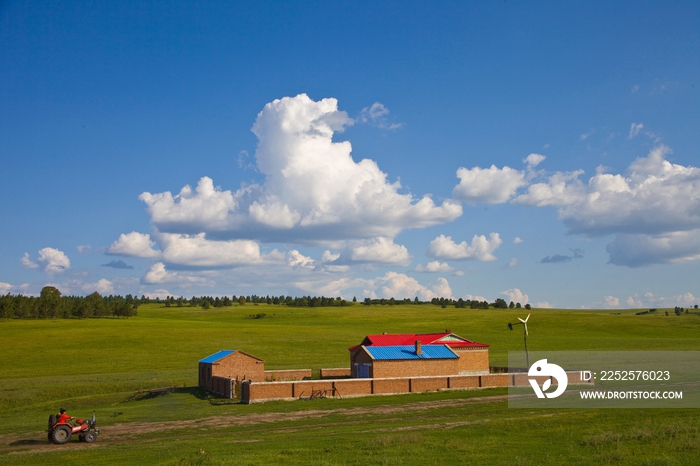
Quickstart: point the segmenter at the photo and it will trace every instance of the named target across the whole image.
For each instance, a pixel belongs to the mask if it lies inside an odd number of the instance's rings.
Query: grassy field
[[[101,464],[415,464],[416,458],[436,464],[459,464],[476,461],[488,464],[697,464],[700,459],[700,413],[696,410],[508,410],[503,389],[334,400],[275,402],[246,406],[211,397],[196,388],[197,360],[221,349],[240,349],[266,360],[266,369],[341,367],[349,365],[348,347],[360,342],[365,334],[444,331],[447,327],[459,335],[491,344],[491,364],[507,365],[507,351],[522,350],[522,331],[509,331],[505,325],[528,312],[524,310],[474,310],[412,305],[306,309],[251,304],[215,310],[211,309],[141,306],[138,317],[130,319],[49,320],[0,320],[3,357],[0,361],[0,464],[64,464],[67,460]],[[528,343],[530,350],[700,350],[700,316],[657,313],[637,316],[634,311],[590,311],[532,310]],[[44,432],[47,415],[63,405],[74,415],[88,416],[95,409],[102,432],[96,444],[47,445]],[[183,387],[170,394],[127,401],[138,390],[175,385]],[[266,318],[252,319],[247,316],[265,312]]]

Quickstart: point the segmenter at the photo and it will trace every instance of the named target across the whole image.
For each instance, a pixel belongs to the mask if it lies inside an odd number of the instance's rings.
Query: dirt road
[[[508,396],[500,396],[478,397],[462,399],[427,401],[371,407],[328,409],[302,409],[297,411],[210,416],[193,420],[156,422],[137,422],[119,423],[100,428],[101,432],[97,441],[91,444],[74,441],[62,446],[47,443],[45,431],[33,431],[18,435],[0,435],[0,453],[17,453],[58,449],[98,448],[103,445],[125,443],[146,434],[184,430],[190,432],[200,430],[225,427],[243,426],[315,419],[323,424],[323,418],[340,415],[347,417],[349,421],[353,419],[361,419],[366,415],[389,417],[393,414],[410,414],[415,415],[439,408],[459,407],[467,405],[504,402]],[[488,422],[488,418],[458,422],[435,424],[426,428],[448,428],[477,423]],[[393,429],[382,428],[372,429],[377,431],[400,430],[410,430],[412,426]],[[303,427],[280,428],[280,431],[293,432]],[[425,429],[425,425],[414,427]],[[353,421],[359,423],[365,421]]]

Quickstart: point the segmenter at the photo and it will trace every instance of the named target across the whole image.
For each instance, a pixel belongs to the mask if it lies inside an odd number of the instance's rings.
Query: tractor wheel
[[[70,439],[72,434],[70,427],[62,425],[56,428],[52,433],[52,439],[53,443],[58,444],[63,444],[67,443]]]
[[[95,441],[97,437],[97,435],[95,432],[91,431],[87,432],[83,435],[83,441],[87,443],[91,443]]]
[[[52,413],[49,417],[48,424],[48,441],[51,442],[53,441],[52,436],[52,429],[55,424],[56,424],[56,415]]]

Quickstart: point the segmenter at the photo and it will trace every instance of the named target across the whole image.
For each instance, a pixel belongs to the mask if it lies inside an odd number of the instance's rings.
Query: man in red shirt
[[[58,420],[59,423],[64,422],[70,424],[70,420],[74,419],[74,418],[66,414],[66,410],[63,408],[61,408]]]

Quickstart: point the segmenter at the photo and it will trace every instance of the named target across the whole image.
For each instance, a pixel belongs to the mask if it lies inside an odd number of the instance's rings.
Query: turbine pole
[[[531,314],[527,314],[529,315],[524,319],[518,317],[519,323],[514,325],[523,325],[523,332],[524,344],[526,355],[526,363],[529,371],[529,352],[527,346],[527,335],[528,337],[527,323]],[[508,327],[512,332],[513,328],[513,324],[508,322]]]
[[[526,365],[529,371],[530,364],[529,363],[529,354],[527,346],[527,332],[525,324],[524,326],[524,343],[526,354]]]

